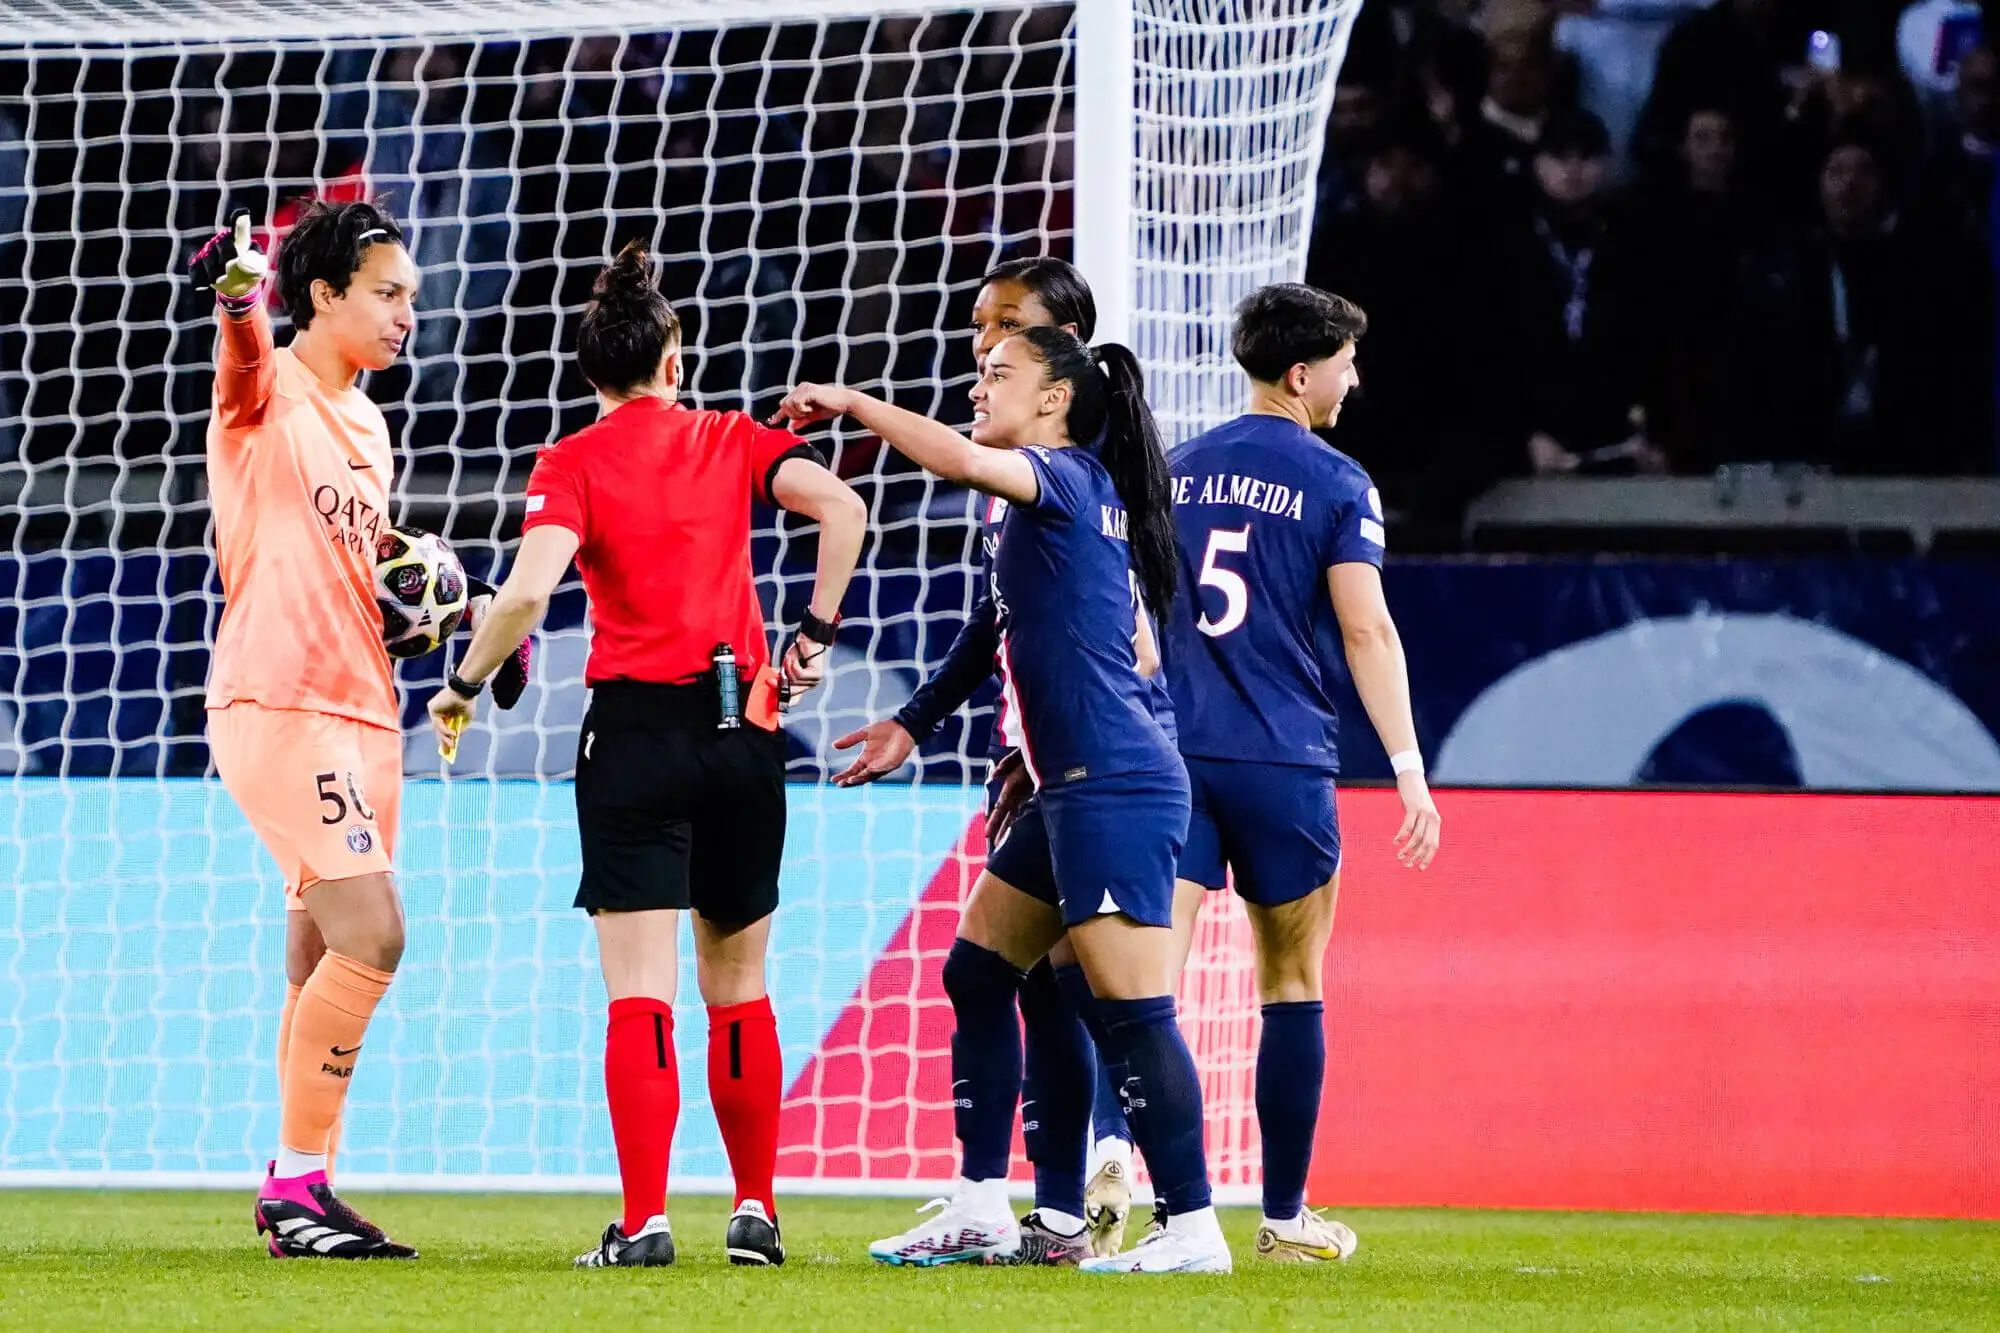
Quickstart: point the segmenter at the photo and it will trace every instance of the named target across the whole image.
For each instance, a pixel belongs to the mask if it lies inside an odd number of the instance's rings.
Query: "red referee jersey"
[[[819,455],[795,435],[759,425],[743,413],[702,411],[644,396],[623,404],[591,426],[541,450],[528,483],[523,531],[554,524],[576,532],[581,542],[577,560],[590,606],[594,632],[586,672],[588,684],[619,679],[672,683],[709,669],[716,644],[729,642],[746,677],[770,658],[750,564],[751,499],[770,500],[771,477],[786,457]]]

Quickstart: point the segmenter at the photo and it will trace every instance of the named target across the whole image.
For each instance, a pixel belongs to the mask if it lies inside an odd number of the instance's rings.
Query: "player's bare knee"
[[[394,913],[368,925],[358,932],[352,948],[344,951],[357,962],[383,972],[395,972],[405,949],[405,931],[400,913]]]
[[[1317,951],[1301,949],[1273,957],[1260,955],[1257,966],[1259,1001],[1263,1004],[1308,1002],[1323,1000],[1323,961]]]

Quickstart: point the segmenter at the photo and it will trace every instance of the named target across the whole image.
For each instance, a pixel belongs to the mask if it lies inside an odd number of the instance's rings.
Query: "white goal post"
[[[707,406],[767,409],[796,378],[847,379],[960,425],[972,370],[963,329],[980,274],[1000,260],[1047,252],[1072,257],[1093,283],[1103,338],[1133,345],[1170,443],[1235,413],[1242,387],[1227,352],[1231,309],[1259,284],[1303,276],[1325,121],[1359,0],[1079,0],[1074,4],[834,0],[356,0],[12,0],[0,10],[0,677],[0,1183],[240,1184],[274,1141],[283,914],[272,866],[211,774],[200,701],[218,602],[202,462],[212,332],[180,273],[193,246],[239,203],[278,227],[307,195],[378,196],[400,216],[425,280],[407,361],[367,384],[398,434],[398,517],[447,532],[476,571],[505,565],[534,448],[590,419],[591,399],[566,355],[593,270],[625,238],[649,238],[689,332],[692,396]],[[850,600],[831,686],[791,718],[792,824],[771,975],[789,1081],[781,1172],[795,1190],[913,1193],[951,1175],[948,1024],[937,968],[981,855],[982,713],[949,723],[900,781],[853,793],[825,784],[832,737],[895,709],[941,657],[972,603],[978,575],[971,502],[854,434],[834,437],[834,460],[871,505],[871,545]],[[600,1075],[602,994],[583,918],[569,908],[578,858],[568,793],[587,632],[574,586],[559,592],[534,690],[502,726],[470,737],[449,780],[413,726],[399,863],[410,945],[354,1081],[342,1156],[345,1178],[370,1187],[592,1189],[616,1180]],[[1209,1097],[1211,1164],[1224,1198],[1246,1198],[1260,1174],[1251,1077],[1259,1018],[1241,908],[1221,894],[1210,905],[1181,998]],[[703,1024],[689,963],[681,990],[685,1109],[673,1164],[675,1189],[720,1185],[727,1168],[701,1083]],[[766,513],[755,549],[772,628],[795,620],[813,569],[811,532]],[[402,669],[418,699],[443,675],[437,655]]]

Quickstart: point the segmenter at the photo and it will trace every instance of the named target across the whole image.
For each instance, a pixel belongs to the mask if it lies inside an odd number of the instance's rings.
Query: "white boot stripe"
[[[360,1238],[351,1234],[342,1232],[336,1232],[325,1236],[313,1242],[313,1249],[325,1254],[343,1243],[360,1240]]]
[[[287,1236],[303,1227],[314,1225],[308,1218],[286,1218],[277,1223],[277,1229],[281,1235]]]

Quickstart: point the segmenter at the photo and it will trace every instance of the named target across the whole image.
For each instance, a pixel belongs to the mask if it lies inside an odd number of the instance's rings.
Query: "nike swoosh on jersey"
[[[345,1057],[358,1052],[362,1045],[358,1044],[352,1048],[343,1049],[336,1046],[331,1048],[332,1054],[337,1057]]]

